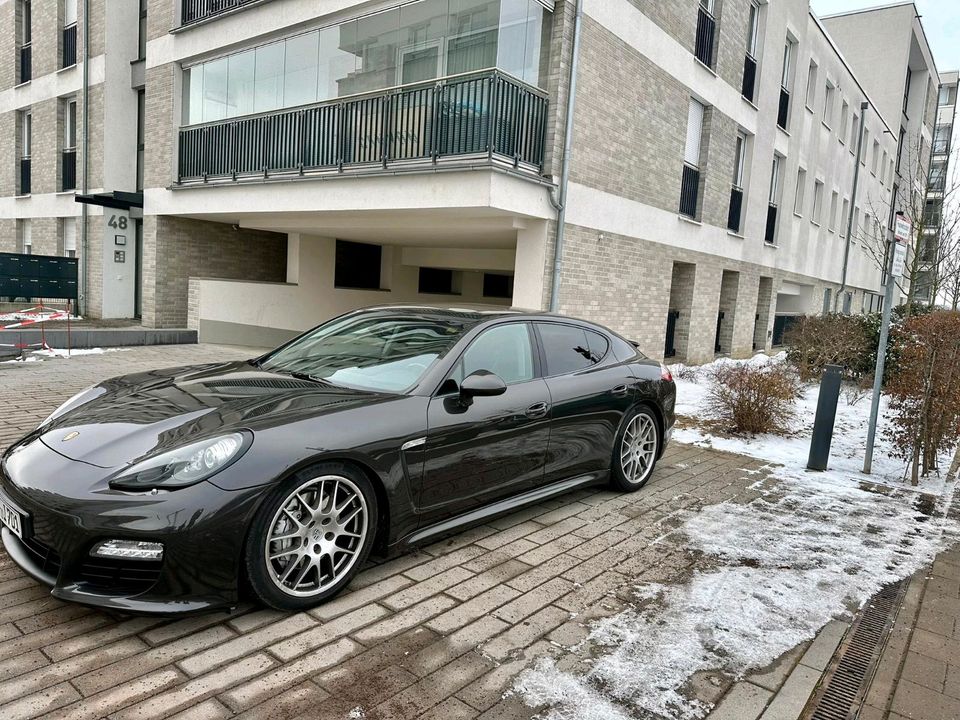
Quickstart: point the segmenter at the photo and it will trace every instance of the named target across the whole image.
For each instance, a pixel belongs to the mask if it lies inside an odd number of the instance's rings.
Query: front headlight
[[[63,403],[40,423],[38,429],[45,426],[53,420],[76,408],[81,406],[97,398],[105,393],[106,389],[100,386],[95,385],[87,388],[79,392]]]
[[[228,466],[242,455],[252,442],[252,436],[247,432],[235,432],[189,444],[145,459],[125,469],[108,482],[111,487],[117,489],[140,491],[156,488],[173,489],[184,487],[205,480]]]

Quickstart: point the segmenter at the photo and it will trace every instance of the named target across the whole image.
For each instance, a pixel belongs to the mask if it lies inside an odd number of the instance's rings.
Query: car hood
[[[68,458],[104,468],[124,466],[152,452],[173,448],[196,439],[242,428],[256,430],[388,400],[393,396],[339,387],[260,370],[245,361],[221,364],[170,369],[115,378],[98,385],[100,395],[63,415],[35,433],[47,447]]]

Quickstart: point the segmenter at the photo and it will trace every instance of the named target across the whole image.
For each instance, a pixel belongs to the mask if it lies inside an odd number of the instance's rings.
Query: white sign
[[[899,242],[909,242],[912,238],[912,222],[902,215],[896,215],[894,233],[895,239]]]
[[[907,246],[900,242],[894,244],[894,250],[892,270],[893,277],[900,277],[904,274],[906,256],[907,254]]]

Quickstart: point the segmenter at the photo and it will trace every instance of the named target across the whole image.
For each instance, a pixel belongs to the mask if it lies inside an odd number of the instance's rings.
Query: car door
[[[550,406],[546,384],[540,376],[535,340],[529,322],[511,322],[486,329],[474,339],[428,406],[428,428],[424,452],[425,458],[419,505],[425,522],[461,513],[492,501],[530,489],[541,481],[549,434]],[[459,396],[459,382],[478,369],[493,372],[505,382],[507,388],[501,395],[473,398],[464,404]]]
[[[535,324],[540,343],[542,363],[551,401],[551,430],[542,482],[547,483],[591,473],[599,473],[609,468],[615,438],[624,414],[635,402],[638,382],[627,364],[617,360],[605,335],[579,325],[542,321]]]

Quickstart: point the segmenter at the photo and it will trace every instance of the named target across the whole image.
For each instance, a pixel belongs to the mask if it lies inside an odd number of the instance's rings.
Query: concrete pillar
[[[695,303],[690,314],[690,336],[687,354],[687,362],[691,364],[700,364],[712,361],[715,355],[715,335],[720,296],[722,270],[718,267],[709,267],[701,262],[696,268],[694,290]]]
[[[756,313],[757,317],[753,335],[753,346],[757,351],[769,349],[771,340],[773,316],[774,318],[776,295],[774,291],[774,280],[770,277],[759,277],[756,307]]]
[[[719,321],[719,336],[720,352],[727,354],[733,354],[733,345],[734,329],[738,315],[742,315],[738,301],[740,285],[740,272],[730,271],[722,271],[718,313],[723,313],[723,318]],[[717,337],[715,328],[714,338]]]
[[[514,264],[514,287],[512,304],[516,307],[538,310],[544,308],[543,303],[545,276],[550,270],[546,266],[547,222],[531,222],[525,227],[517,230],[517,243]]]

